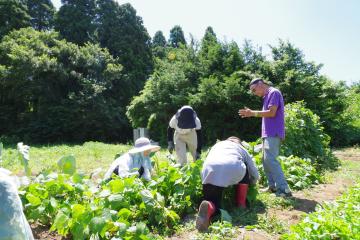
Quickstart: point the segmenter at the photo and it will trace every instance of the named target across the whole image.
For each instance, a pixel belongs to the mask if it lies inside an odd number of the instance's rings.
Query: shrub
[[[330,145],[330,138],[324,131],[319,117],[310,110],[306,108],[304,102],[294,102],[296,103],[287,104],[285,112],[285,121],[286,135],[283,147],[282,148],[282,154],[286,156],[294,155],[303,158],[310,158],[318,170],[327,169],[335,169],[339,164],[338,158],[337,160],[331,152]]]

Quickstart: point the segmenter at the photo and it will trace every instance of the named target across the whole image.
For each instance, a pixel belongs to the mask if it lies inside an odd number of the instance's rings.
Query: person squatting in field
[[[144,137],[136,139],[134,148],[133,148],[118,158],[114,160],[110,167],[104,176],[104,180],[107,180],[111,178],[112,174],[115,174],[121,177],[126,177],[136,175],[148,181],[151,180],[151,173],[152,167],[150,159],[154,153],[160,149],[160,147],[156,145],[152,145],[149,139]]]
[[[171,154],[175,148],[175,151],[177,156],[177,160],[180,165],[185,165],[187,162],[187,148],[192,156],[194,161],[200,157],[202,145],[201,127],[201,123],[196,113],[191,106],[182,106],[177,112],[171,119],[167,131],[168,149]]]
[[[285,139],[284,99],[281,93],[277,88],[272,87],[261,78],[256,78],[251,81],[249,85],[251,93],[263,98],[263,107],[261,111],[257,111],[246,108],[239,110],[239,114],[242,118],[251,117],[262,117],[262,132],[261,136],[263,140],[262,148],[263,150],[263,164],[264,170],[268,183],[268,187],[267,191],[276,193],[276,196],[283,197],[288,197],[292,196],[290,189],[286,180],[280,164],[277,158],[279,154],[281,140]]]
[[[31,229],[29,225],[23,212],[23,208],[21,200],[18,195],[17,184],[18,182],[16,176],[11,176],[11,172],[8,170],[0,167],[0,239],[10,239],[33,240],[34,238]]]
[[[203,190],[203,196],[204,200],[201,202],[196,220],[196,228],[200,231],[207,231],[211,217],[219,213],[220,203],[221,205],[222,195],[224,188],[232,185],[236,185],[236,203],[238,207],[246,208],[246,198],[249,184],[255,184],[259,178],[259,173],[250,154],[245,149],[241,143],[240,139],[236,137],[229,137],[228,139],[216,143],[209,152],[203,164],[201,175]]]

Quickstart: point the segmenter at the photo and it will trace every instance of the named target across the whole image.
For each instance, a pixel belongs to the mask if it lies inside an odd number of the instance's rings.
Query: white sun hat
[[[135,142],[135,146],[128,152],[132,154],[142,152],[149,150],[152,150],[150,151],[155,152],[159,150],[160,148],[160,146],[154,145],[152,145],[149,139],[144,137],[140,137],[142,138],[138,138]]]

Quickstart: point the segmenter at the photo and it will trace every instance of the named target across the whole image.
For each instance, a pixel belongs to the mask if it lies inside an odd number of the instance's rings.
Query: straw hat
[[[142,152],[149,150],[152,150],[150,151],[155,152],[159,150],[160,148],[159,146],[151,144],[149,139],[144,137],[140,137],[142,138],[138,138],[135,142],[135,146],[128,152],[132,154]]]

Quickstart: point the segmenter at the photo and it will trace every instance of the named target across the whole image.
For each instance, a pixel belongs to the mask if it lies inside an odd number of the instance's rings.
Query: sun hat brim
[[[150,145],[152,144],[140,147],[134,147],[133,149],[129,150],[129,153],[133,154],[136,153],[143,152],[149,150],[153,151],[151,152],[155,152],[159,150],[160,150],[160,146],[154,145]]]

